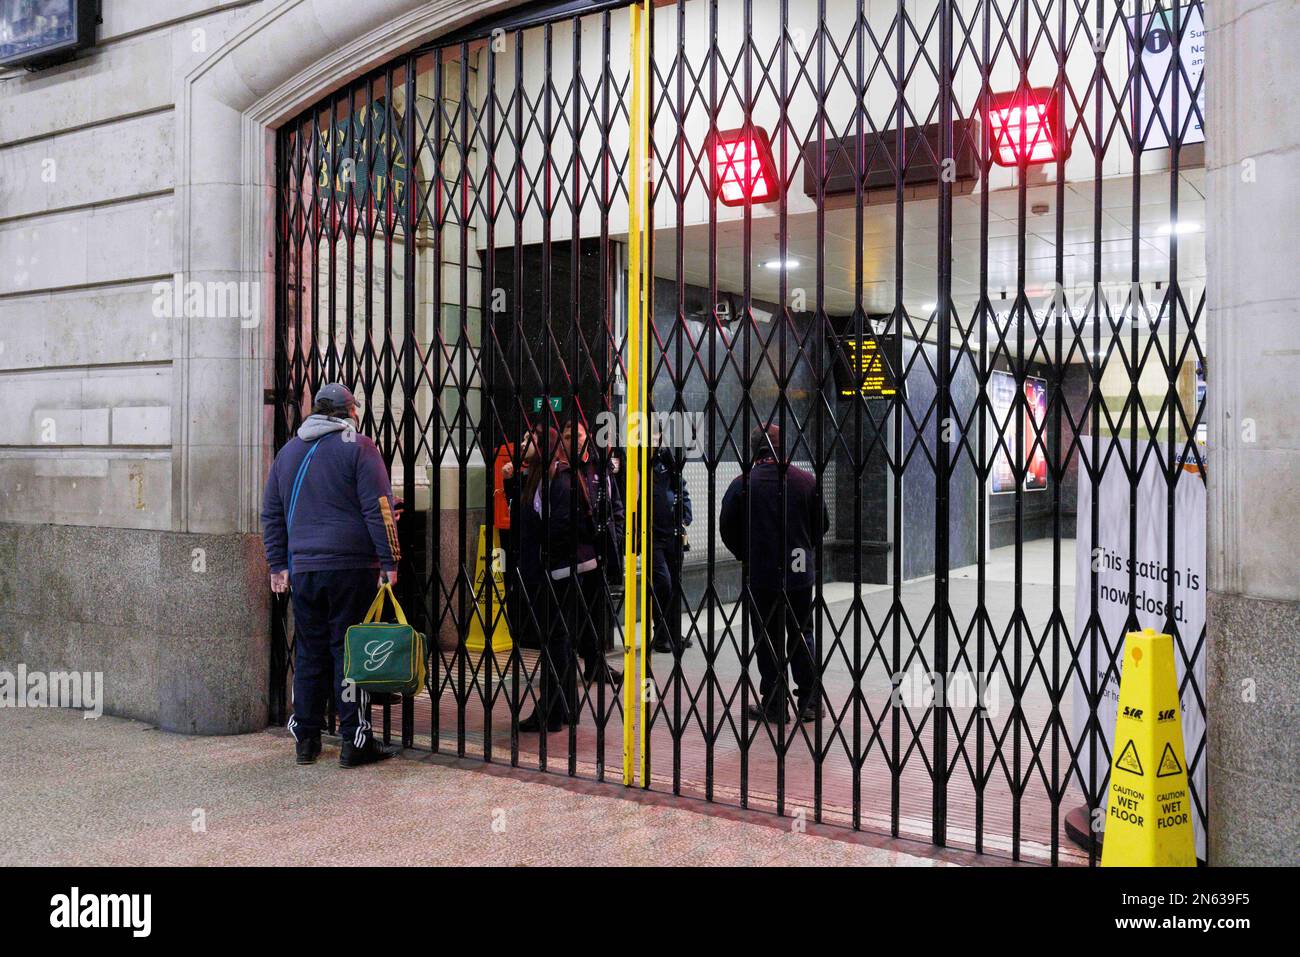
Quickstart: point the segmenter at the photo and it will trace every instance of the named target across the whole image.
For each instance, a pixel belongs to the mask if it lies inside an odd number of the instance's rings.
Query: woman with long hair
[[[520,606],[516,616],[521,622],[521,646],[539,647],[537,704],[531,716],[520,722],[520,731],[559,730],[567,721],[563,690],[573,654],[567,630],[556,627],[560,612],[554,588],[548,574],[547,556],[552,506],[548,476],[554,475],[563,456],[561,436],[556,429],[539,425],[530,430],[526,451],[529,466],[519,484]]]
[[[545,583],[546,575],[540,556],[540,519],[531,507],[532,499],[545,468],[541,463],[544,425],[531,425],[522,437],[517,472],[513,461],[506,462],[502,470],[503,490],[509,506],[510,530],[507,536],[507,606],[512,636],[520,647],[536,649],[541,648],[541,627],[537,599]],[[551,449],[558,443],[558,433],[551,429]]]
[[[552,483],[552,497],[562,502],[552,526],[552,533],[559,546],[552,548],[547,566],[552,581],[559,582],[566,590],[560,605],[563,617],[571,629],[571,641],[583,659],[583,678],[589,682],[617,682],[622,676],[609,667],[605,659],[604,624],[608,616],[606,583],[600,566],[604,544],[608,537],[621,540],[623,510],[621,498],[614,493],[612,479],[596,467],[588,431],[579,420],[575,427],[568,424],[561,436],[562,456]]]
[[[605,586],[598,556],[602,531],[598,526],[598,504],[602,492],[611,507],[610,529],[622,529],[622,501],[611,496],[607,477],[598,474],[591,461],[589,436],[581,421],[575,430],[568,426],[560,436],[543,481],[538,480],[533,496],[533,511],[540,521],[541,557],[547,580],[542,590],[549,596],[550,628],[543,656],[542,690],[537,711],[519,727],[523,730],[556,730],[578,719],[574,647],[583,659],[583,678],[589,682],[617,684],[623,676],[609,667],[605,659],[600,622],[607,611]]]

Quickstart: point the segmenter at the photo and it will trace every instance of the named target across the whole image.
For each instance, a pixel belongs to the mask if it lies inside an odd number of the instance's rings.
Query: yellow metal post
[[[623,784],[633,785],[636,742],[633,720],[640,720],[644,736],[643,681],[636,680],[639,665],[643,671],[644,645],[641,632],[644,625],[644,613],[638,618],[641,590],[638,586],[638,555],[643,553],[644,533],[643,454],[642,420],[645,412],[642,347],[645,337],[643,242],[647,137],[645,107],[648,49],[644,32],[643,8],[635,4],[630,10],[631,25],[630,56],[631,84],[629,165],[628,314],[627,412],[626,501],[633,512],[625,520],[624,596]]]
[[[653,616],[650,601],[653,560],[652,528],[653,477],[650,465],[650,395],[652,359],[649,352],[653,319],[653,228],[650,195],[652,173],[650,163],[650,52],[651,0],[644,0],[640,14],[642,38],[638,47],[638,68],[642,82],[641,120],[644,132],[638,140],[638,149],[641,166],[639,203],[642,216],[642,235],[640,260],[642,309],[640,326],[642,370],[639,381],[640,391],[638,398],[641,415],[637,447],[639,460],[640,506],[638,510],[640,558],[638,654],[638,717],[640,760],[640,787],[649,788],[647,736],[650,681],[648,671]]]

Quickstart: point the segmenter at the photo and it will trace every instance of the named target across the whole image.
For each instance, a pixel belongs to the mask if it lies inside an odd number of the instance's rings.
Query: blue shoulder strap
[[[291,527],[301,487],[312,458],[321,444],[321,440],[317,439],[304,457],[295,476],[291,492],[286,518],[286,540],[288,532]],[[288,561],[290,573],[292,570],[292,552],[288,551]]]

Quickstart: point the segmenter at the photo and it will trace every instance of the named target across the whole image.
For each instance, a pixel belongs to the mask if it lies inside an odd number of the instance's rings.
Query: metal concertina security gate
[[[1050,863],[1097,861],[1096,845],[1075,846],[1064,819],[1100,818],[1124,631],[1148,624],[1175,636],[1195,819],[1204,832],[1205,792],[1202,3],[1115,0],[680,0],[532,4],[442,37],[340,87],[277,133],[277,310],[273,402],[277,448],[296,430],[314,391],[339,379],[353,388],[403,504],[400,598],[432,642],[427,692],[376,707],[385,740]],[[732,480],[749,481],[748,435],[758,424],[778,425],[786,459],[814,476],[832,528],[811,555],[817,720],[755,720],[757,643],[768,640],[748,601],[749,575],[719,542],[718,513]],[[517,492],[510,525],[486,553],[504,559],[504,592],[475,586],[481,527],[508,524],[500,464],[522,470],[531,428],[547,461],[580,458],[579,425],[592,437],[590,507],[600,574],[524,581],[517,509],[567,504]],[[651,443],[694,502],[671,595],[652,594]],[[272,716],[288,710],[293,645],[284,599],[276,599]],[[550,673],[562,685],[569,724],[553,734],[520,731]],[[651,653],[651,607],[679,622],[686,647]],[[623,655],[622,685],[585,679],[578,656]],[[511,644],[467,640],[509,622]]]

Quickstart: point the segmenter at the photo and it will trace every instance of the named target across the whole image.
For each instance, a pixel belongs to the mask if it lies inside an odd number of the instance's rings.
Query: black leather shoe
[[[759,722],[766,721],[773,724],[777,723],[784,717],[783,708],[765,708],[755,704],[750,704],[747,709],[747,715],[752,721]]]
[[[655,638],[652,642],[651,647],[652,653],[669,654],[673,653],[673,644],[666,638]]]
[[[594,668],[584,670],[584,680],[589,683],[611,684],[617,687],[621,685],[623,678],[623,672],[612,669],[609,665],[602,662]]]
[[[818,714],[816,706],[811,703],[806,703],[798,706],[798,715],[800,722],[807,723],[812,723],[816,722],[818,718]]]
[[[321,741],[319,737],[311,737],[296,742],[296,764],[301,765],[310,765],[315,763],[321,752]]]
[[[339,766],[345,768],[353,768],[375,763],[389,759],[397,753],[398,749],[386,747],[380,744],[373,738],[368,738],[365,745],[361,747],[355,746],[351,741],[345,740],[342,744],[339,760]]]
[[[535,709],[531,716],[521,721],[519,725],[520,732],[529,733],[539,733],[542,727],[541,720],[539,716],[539,709]],[[558,709],[550,714],[545,727],[548,732],[555,732],[561,730],[564,726],[564,721],[562,713]]]

